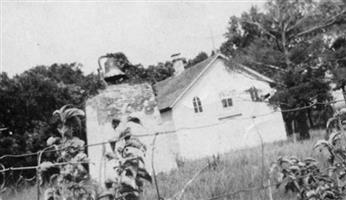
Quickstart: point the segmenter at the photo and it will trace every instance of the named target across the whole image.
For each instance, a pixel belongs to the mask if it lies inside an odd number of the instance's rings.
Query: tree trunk
[[[286,37],[286,33],[285,30],[282,30],[281,35],[281,40],[283,48],[283,51],[285,58],[286,65],[287,69],[290,69],[290,65],[289,54],[286,44],[287,45]]]
[[[313,122],[311,112],[313,111],[310,109],[307,111],[308,117],[310,128],[313,128],[314,127],[314,123]]]
[[[288,115],[290,114],[286,113],[282,113],[282,114],[285,124],[286,131],[287,137],[289,137],[293,136],[293,129],[292,124],[293,118]]]
[[[302,110],[297,112],[296,120],[297,124],[297,132],[299,133],[300,137],[299,139],[302,140],[310,139],[309,128],[307,122],[308,119],[307,118],[306,112]]]

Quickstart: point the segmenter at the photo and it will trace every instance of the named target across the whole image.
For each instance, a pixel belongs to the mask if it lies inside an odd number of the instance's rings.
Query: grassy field
[[[261,186],[263,177],[265,184],[268,184],[269,170],[270,164],[280,156],[295,156],[299,158],[312,157],[322,161],[325,159],[321,153],[312,151],[314,145],[317,140],[323,138],[324,131],[311,131],[312,139],[308,141],[298,142],[280,142],[272,144],[266,144],[264,147],[264,159],[265,171],[262,173],[262,162],[261,147],[233,152],[220,156],[220,162],[215,169],[207,169],[200,174],[189,186],[184,193],[183,199],[189,200],[198,199],[207,199],[218,196],[222,194],[253,187]],[[202,167],[207,163],[207,159],[203,159],[198,161],[186,162],[178,171],[174,171],[169,174],[158,174],[158,179],[160,195],[166,199],[172,196],[184,187],[185,183]],[[269,199],[268,190],[263,191],[245,192],[235,195],[219,199],[240,199],[265,200]],[[285,193],[283,189],[272,188],[273,199],[296,199],[295,194]],[[157,199],[156,191],[154,185],[150,185],[145,188],[144,196],[146,200]]]
[[[299,158],[309,157],[313,157],[321,161],[325,159],[319,152],[312,152],[313,146],[317,140],[323,138],[324,131],[311,131],[312,139],[308,141],[300,142],[279,142],[272,144],[266,144],[264,147],[264,172],[262,168],[262,162],[261,147],[231,152],[220,156],[220,161],[215,168],[206,168],[186,189],[182,199],[189,200],[194,200],[209,199],[227,193],[235,191],[255,187],[260,187],[263,179],[267,185],[269,175],[268,171],[270,164],[280,156],[295,156]],[[181,190],[187,181],[191,179],[200,169],[208,163],[208,159],[202,159],[197,161],[187,161],[181,166],[179,170],[175,170],[168,174],[160,174],[157,176],[160,194],[164,199],[168,199]],[[242,192],[235,195],[218,199],[225,200],[223,199],[265,200],[269,199],[268,189],[262,191]],[[11,197],[7,196],[2,198],[9,200],[24,200],[36,198],[36,189],[27,189]],[[281,199],[285,200],[296,199],[295,194],[285,193],[283,189],[272,187],[273,200]],[[144,191],[144,199],[149,200],[157,199],[156,191],[154,185],[146,184]]]

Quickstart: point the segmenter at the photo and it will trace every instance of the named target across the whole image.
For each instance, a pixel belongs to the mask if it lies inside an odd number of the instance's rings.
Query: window
[[[203,110],[201,102],[199,97],[195,97],[194,96],[193,101],[194,112],[197,113],[203,112]]]
[[[221,100],[223,108],[233,107],[231,106],[233,106],[233,102],[232,98],[225,98]]]
[[[251,98],[252,101],[256,102],[261,101],[261,99],[258,94],[258,89],[254,88],[256,87],[252,87],[247,91],[249,91]]]

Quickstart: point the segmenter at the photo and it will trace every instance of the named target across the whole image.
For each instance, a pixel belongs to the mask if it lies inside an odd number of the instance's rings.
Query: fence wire
[[[185,127],[179,128],[173,131],[165,131],[147,134],[139,135],[132,135],[135,137],[153,137],[152,150],[152,167],[155,184],[158,200],[164,199],[160,195],[154,164],[154,155],[155,143],[157,136],[162,135],[171,134],[175,134],[181,130],[187,130],[204,128],[216,126],[227,122],[225,120],[224,122],[194,127]],[[255,115],[249,117],[237,118],[232,118],[232,120],[247,120],[252,119],[254,124],[254,119],[270,115],[279,112],[285,113],[290,112],[294,112],[311,108],[317,105],[328,105],[343,101],[345,100],[337,100],[324,103],[314,103],[310,105],[289,109],[281,110],[275,110],[271,112]],[[214,200],[223,198],[232,197],[238,194],[269,189],[272,187],[277,186],[277,184],[272,184],[264,185],[264,181],[262,176],[262,186],[249,188],[238,190],[231,192],[226,192],[223,194],[209,198],[203,199],[201,200]],[[61,151],[66,149],[70,147],[60,148],[53,148],[50,146],[43,150],[36,152],[20,154],[7,154],[0,157],[0,160],[7,158],[19,158],[33,156],[38,156],[40,161],[40,158],[44,153]],[[202,174],[202,172],[210,165],[206,165],[197,172],[190,180],[186,182],[182,189],[175,193],[170,199],[181,200],[186,189],[196,178]],[[27,170],[35,170],[40,171],[42,166],[39,161],[37,166],[10,167],[6,168],[0,163],[1,168],[0,172],[5,179],[5,173],[10,171]],[[87,147],[97,146],[107,144],[111,142],[118,142],[123,138],[119,138],[119,139],[100,142],[99,143],[87,144],[79,148],[83,149]],[[63,162],[59,163],[52,163],[49,167],[71,164],[90,164],[90,162]],[[264,150],[264,144],[261,138],[262,152],[262,171],[265,171],[263,162]],[[4,182],[0,184],[0,192],[4,190],[5,184],[5,180],[3,180]],[[272,199],[272,195],[269,191],[269,199]],[[38,194],[40,193],[39,190],[40,185],[38,183]],[[255,125],[255,127],[258,132],[258,129]],[[306,177],[306,175],[301,177],[302,178]],[[40,199],[39,194],[37,199]],[[267,181],[270,183],[270,180]]]
[[[336,100],[331,102],[323,103],[314,103],[310,105],[290,109],[280,110],[275,110],[271,112],[254,115],[249,117],[237,118],[232,118],[232,120],[248,120],[252,119],[266,116],[279,112],[285,113],[288,112],[294,112],[311,108],[317,105],[329,105],[338,102],[345,101],[343,100]],[[170,131],[164,131],[146,134],[137,135],[133,134],[134,137],[152,137],[156,135],[176,134],[179,131],[185,130],[189,130],[205,128],[217,126],[221,124],[227,123],[227,121],[222,121],[224,122],[211,124],[201,126],[189,127],[183,127]],[[17,158],[29,156],[36,156],[41,152],[39,151],[37,152],[28,153],[20,154],[7,154],[0,157],[0,161],[1,160],[5,158]],[[82,148],[96,146],[107,144],[110,142],[116,142],[121,139],[121,138],[117,140],[110,140],[97,143],[89,144],[87,144],[79,148]],[[53,149],[44,151],[45,153],[50,152],[60,151],[64,150],[69,147],[64,147],[66,148],[57,149]]]

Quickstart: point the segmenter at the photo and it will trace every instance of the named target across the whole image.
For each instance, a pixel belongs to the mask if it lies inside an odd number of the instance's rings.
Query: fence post
[[[271,187],[271,182],[269,177],[268,182],[268,191],[269,195],[268,193],[269,197],[269,200],[273,200],[272,192]]]
[[[156,140],[159,133],[157,133],[159,132],[155,133],[152,144],[152,161],[151,159],[152,165],[153,176],[155,183],[155,184],[157,195],[158,200],[161,200],[161,198],[158,185],[156,174],[154,163],[155,146]]]
[[[41,174],[41,167],[40,169],[41,158],[43,151],[44,150],[42,150],[38,152],[37,165],[36,172],[36,176],[37,192],[37,200],[40,200],[41,191],[40,190]]]
[[[255,121],[256,116],[252,116],[252,120],[254,125],[254,127],[256,130],[256,132],[260,140],[261,144],[261,161],[262,175],[261,179],[262,187],[266,184],[264,184],[265,166],[264,155],[265,154],[264,149],[265,147],[263,138],[259,131]]]

